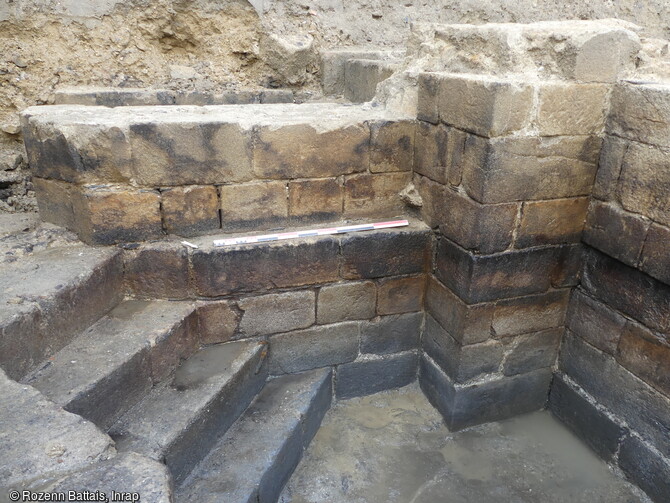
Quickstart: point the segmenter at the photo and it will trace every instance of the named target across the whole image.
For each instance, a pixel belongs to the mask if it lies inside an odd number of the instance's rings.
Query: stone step
[[[4,372],[0,369],[0,452],[0,502],[6,495],[4,488],[16,486],[46,473],[53,474],[70,472],[81,468],[91,463],[108,459],[115,454],[112,439],[100,431],[95,425],[76,415],[65,411],[60,407],[47,399],[34,388],[16,382],[8,378]]]
[[[306,103],[302,104],[142,107],[46,106],[29,108],[23,115],[24,135],[42,219],[73,230],[85,243],[100,244],[147,240],[172,234],[188,237],[222,229],[226,232],[268,229],[291,225],[355,218],[387,218],[406,213],[406,206],[399,194],[411,180],[415,121],[367,104]]]
[[[191,470],[207,453],[210,447],[236,420],[262,388],[267,377],[266,350],[267,345],[256,341],[239,341],[205,347],[193,355],[177,369],[172,379],[154,388],[109,430],[119,451],[133,451],[166,463],[176,483],[183,481]]]
[[[80,415],[106,430],[156,384],[166,378],[183,358],[190,356],[198,348],[197,319],[194,302],[148,301],[129,300],[121,303],[108,314],[74,338],[72,342],[47,360],[23,380],[69,411]]]
[[[31,247],[25,248],[11,261],[5,254],[6,261],[0,265],[0,355],[0,366],[15,380],[20,379],[36,365],[68,344],[73,336],[93,323],[120,302],[123,296],[122,287],[123,265],[120,250],[94,248],[71,243],[63,246],[46,246],[33,253]]]
[[[194,470],[191,475],[177,491],[176,502],[186,502],[267,503],[276,501],[284,485],[301,459],[304,450],[320,426],[321,421],[331,402],[331,369],[320,369],[299,374],[288,375],[270,380],[251,405],[227,433],[214,447],[210,453]]]

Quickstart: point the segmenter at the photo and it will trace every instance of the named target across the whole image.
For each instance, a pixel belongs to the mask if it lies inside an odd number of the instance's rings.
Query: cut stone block
[[[76,413],[94,422],[103,428],[107,428],[145,394],[153,384],[165,378],[181,359],[190,356],[198,347],[197,324],[193,304],[188,302],[146,301],[125,301],[82,333],[24,380],[70,412]]]
[[[651,443],[667,457],[670,452],[670,417],[667,412],[670,406],[670,399],[659,392],[625,369],[612,357],[592,347],[570,332],[566,330],[559,356],[559,369],[580,386],[600,404],[627,424],[629,428]]]
[[[462,160],[464,145],[467,134],[460,130],[442,125],[434,125],[424,122],[418,122],[416,128],[414,152],[414,170],[436,182],[458,186],[461,181]]]
[[[219,215],[219,203],[217,189],[213,186],[187,186],[185,187],[175,187],[161,191],[162,214],[165,228],[168,233],[187,237],[203,233],[220,228]]]
[[[37,200],[41,221],[49,222],[72,230],[77,229],[72,203],[72,198],[70,193],[73,185],[69,183],[56,180],[51,180],[33,177],[32,181]]]
[[[593,247],[631,266],[636,267],[651,222],[643,217],[626,212],[615,205],[594,200],[590,205],[583,236],[583,241]]]
[[[392,75],[397,67],[396,63],[382,60],[350,59],[345,62],[345,85],[344,94],[347,99],[355,103],[359,103],[371,101],[375,97],[377,85]]]
[[[504,346],[498,341],[490,341],[464,346],[460,344],[429,315],[427,315],[424,333],[422,340],[422,346],[425,353],[455,382],[462,383],[486,374],[497,373],[503,360]]]
[[[394,230],[384,230],[372,231],[365,234],[354,234],[342,237],[342,255],[343,259],[342,272],[343,277],[348,279],[371,278],[415,274],[426,272],[432,253],[432,242],[429,230],[425,224],[417,222],[412,222],[409,227],[405,227]]]
[[[487,75],[441,74],[438,107],[440,120],[447,124],[484,137],[493,137],[506,135],[524,129],[530,125],[533,102],[534,88],[522,81],[498,78]]]
[[[659,146],[670,147],[670,86],[666,84],[620,82],[614,86],[611,98],[611,109],[608,119],[607,128],[609,133],[632,140]]]
[[[621,174],[619,182],[619,196],[623,208],[634,213],[638,213],[652,219],[661,224],[670,225],[670,200],[667,196],[667,188],[670,184],[670,173],[667,166],[670,161],[670,148],[660,148],[645,144],[634,142],[628,146],[622,162]]]
[[[496,304],[491,303],[485,304],[469,305],[464,302],[431,274],[428,283],[426,297],[426,310],[444,329],[462,345],[467,345],[487,341],[491,336],[491,325]]]
[[[580,240],[589,205],[589,198],[585,197],[546,201],[528,202],[523,204],[520,225],[517,231],[515,246],[521,248],[551,244],[574,243]]]
[[[287,373],[293,373],[353,361],[358,355],[359,346],[360,322],[345,322],[337,324],[318,326],[307,329],[275,335],[270,338],[270,374],[275,375]]]
[[[423,313],[409,313],[407,314],[385,316],[361,324],[360,335],[360,353],[365,354],[391,354],[418,348],[422,330]]]
[[[512,346],[506,355],[503,365],[503,373],[508,376],[526,373],[537,369],[548,368],[553,366],[556,361],[560,340],[563,333],[563,327],[545,330],[538,332],[517,336],[512,340],[507,338],[506,342]]]
[[[371,138],[370,171],[374,173],[382,172],[411,171],[414,163],[413,158],[414,154],[415,126],[414,121],[404,121],[370,122]]]
[[[503,300],[496,303],[491,330],[493,336],[500,338],[562,326],[564,322],[570,294],[568,289],[551,291],[547,293]]]
[[[204,458],[212,444],[233,424],[263,387],[267,376],[267,366],[263,364],[267,353],[265,344],[238,341],[209,347],[194,354],[178,368],[170,382],[153,388],[145,397],[110,428],[110,435],[114,438],[118,450],[136,452],[155,460],[165,462],[177,484],[181,483],[200,460]]]
[[[670,398],[670,342],[662,335],[653,332],[642,325],[631,321],[627,321],[620,339],[616,356],[617,360],[625,367],[644,381]]]
[[[407,385],[416,380],[418,360],[418,356],[414,351],[405,353],[375,357],[367,356],[350,363],[342,364],[337,367],[335,386],[335,391],[337,399],[344,399],[373,394],[390,389],[399,388]]]
[[[445,418],[448,428],[452,431],[487,422],[499,420],[520,414],[542,409],[546,404],[551,377],[551,369],[544,369],[512,377],[508,377],[480,384],[464,385],[457,385],[431,360],[425,356],[419,362],[419,381],[422,389],[429,400]]]
[[[8,426],[0,433],[0,454],[3,460],[0,475],[4,487],[9,487],[47,473],[58,474],[78,469],[97,461],[108,459],[114,455],[113,441],[93,424],[74,414],[65,411],[59,406],[53,403],[32,387],[17,383],[10,379],[0,369],[0,414],[3,424]]]
[[[199,321],[199,327],[200,341],[203,345],[223,343],[232,340],[237,332],[242,313],[233,303],[226,301],[216,301],[212,302],[208,302],[198,306],[197,310]]]
[[[344,189],[342,183],[337,178],[328,178],[324,179],[313,179],[298,181],[289,181],[288,186],[288,200],[289,214],[294,220],[302,222],[306,219],[324,220],[328,219],[337,220],[342,215],[344,200]]]
[[[610,86],[599,84],[580,84],[557,82],[540,84],[538,95],[537,125],[540,136],[579,135],[597,134],[601,132],[605,123],[605,116],[608,105],[607,100]]]
[[[316,307],[314,291],[297,291],[246,298],[239,300],[237,304],[242,313],[239,329],[240,336],[250,337],[290,331],[308,327],[314,324]]]
[[[318,428],[331,403],[332,374],[329,368],[296,375],[283,376],[269,381],[262,391],[227,434],[213,446],[212,451],[178,490],[176,500],[181,501],[244,503],[252,502],[269,503],[276,501]],[[231,463],[231,458],[239,461]]]
[[[439,124],[439,110],[438,108],[441,83],[441,78],[439,73],[420,73],[418,77],[418,91],[417,114],[417,120],[424,121],[434,124]]]
[[[320,237],[265,244],[247,245],[217,248],[208,243],[202,246],[192,254],[192,265],[197,294],[207,297],[213,297],[241,292],[259,291],[298,286],[333,282],[339,280],[339,252],[340,244],[338,238]]]
[[[389,51],[388,49],[376,48],[372,48],[368,46],[338,47],[321,52],[321,81],[324,94],[329,95],[343,95],[345,91],[345,66],[347,61],[352,59],[381,60],[401,55],[401,51]]]
[[[482,203],[501,203],[505,202],[564,198],[591,195],[601,143],[600,137],[592,136],[523,137],[508,137],[488,139],[470,135],[465,144],[463,167],[463,184],[468,194],[474,199]]]
[[[659,281],[634,268],[626,265],[590,248],[585,257],[585,263],[582,278],[582,286],[588,294],[618,311],[635,319],[653,330],[667,332],[670,325],[670,286]]]
[[[126,287],[134,296],[142,298],[161,298],[184,299],[190,296],[188,254],[186,249],[180,242],[160,241],[143,245],[136,250],[129,250],[124,253],[124,276]]]
[[[99,87],[78,86],[58,89],[54,92],[54,104],[59,105],[80,105],[114,107],[120,106],[175,105],[175,92],[163,89],[129,88]]]
[[[629,435],[622,443],[619,456],[619,465],[626,475],[643,490],[656,503],[663,503],[670,492],[670,460],[666,457],[660,455],[638,438]]]
[[[321,287],[318,294],[317,309],[317,323],[324,324],[346,321],[367,319],[374,318],[377,293],[376,285],[372,282],[345,282]]]
[[[356,217],[385,218],[403,214],[405,210],[405,205],[399,194],[412,179],[411,173],[397,173],[359,174],[345,178],[344,187],[345,192],[344,201],[344,213],[346,217]]]
[[[382,315],[395,314],[419,311],[423,309],[425,286],[425,275],[416,277],[390,278],[381,280],[378,285],[377,314]]]
[[[620,441],[628,430],[615,422],[596,405],[593,399],[567,382],[562,374],[555,374],[549,398],[549,407],[552,413],[570,428],[573,432],[602,458],[607,461],[611,460],[617,451]]]
[[[341,128],[321,131],[313,124],[295,124],[278,128],[274,126],[261,126],[257,133],[258,137],[254,153],[254,173],[256,178],[265,179],[314,178],[333,177],[367,170],[370,160],[370,132],[367,126],[358,124],[345,126]]]
[[[588,296],[580,289],[575,289],[572,295],[567,312],[566,325],[570,330],[597,348],[611,355],[615,355],[626,321],[626,318],[606,305]]]
[[[670,284],[670,255],[668,252],[668,243],[670,243],[670,228],[656,224],[652,224],[649,229],[642,252],[639,265],[640,269],[655,278],[667,284]]]
[[[264,182],[234,185],[225,185],[220,187],[220,196],[222,228],[227,231],[236,230],[244,230],[267,229],[278,223],[286,220],[288,216],[288,204],[286,182]]]
[[[621,166],[626,149],[627,150],[629,142],[616,136],[606,135],[603,140],[593,192],[593,197],[607,201],[614,200],[621,171]]]
[[[123,263],[121,254],[118,250],[106,248],[94,248],[79,245],[63,247],[57,247],[36,252],[14,262],[0,266],[0,364],[12,379],[20,379],[35,366],[69,343],[75,335],[105,314],[123,299]]]
[[[436,275],[442,282],[467,303],[471,304],[544,292],[550,288],[553,278],[562,267],[559,259],[561,247],[535,248],[490,255],[475,255],[444,238],[438,242]]]

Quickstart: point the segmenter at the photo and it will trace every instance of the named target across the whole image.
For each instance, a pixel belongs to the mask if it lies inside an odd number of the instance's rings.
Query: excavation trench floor
[[[649,501],[639,490],[615,474],[581,442],[547,412],[539,412],[454,433],[449,432],[438,413],[426,400],[416,384],[403,389],[340,402],[328,412],[321,427],[280,498],[281,503],[329,502],[374,503],[481,503],[496,502],[515,503],[628,503]]]

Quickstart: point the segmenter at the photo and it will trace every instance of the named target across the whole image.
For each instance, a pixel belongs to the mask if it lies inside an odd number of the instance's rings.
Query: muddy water
[[[648,501],[639,491],[618,477],[587,448],[547,412],[536,413],[451,434],[417,387],[413,385],[401,390],[340,402],[327,415],[320,429],[280,499],[280,503],[350,503],[484,503],[491,502],[512,503],[633,503]]]

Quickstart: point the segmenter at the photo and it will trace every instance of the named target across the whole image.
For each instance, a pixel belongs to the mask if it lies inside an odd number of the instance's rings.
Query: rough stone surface
[[[287,373],[291,373],[353,361],[358,354],[360,326],[360,322],[345,322],[337,324],[319,326],[297,331],[275,335],[270,338],[270,374],[277,375]]]
[[[423,310],[425,286],[425,275],[415,277],[391,278],[380,280],[378,284],[377,313],[383,315],[420,311]]]
[[[628,145],[627,141],[612,135],[605,135],[603,142],[598,165],[598,169],[593,189],[593,196],[599,199],[608,201],[614,199],[621,170],[621,166],[624,155]]]
[[[601,142],[600,138],[593,136],[524,137],[509,137],[486,139],[470,135],[465,144],[463,167],[463,185],[472,198],[482,203],[499,203],[523,200],[535,200],[565,198],[589,195],[592,189]]]
[[[317,304],[317,323],[322,324],[362,319],[369,319],[375,316],[375,310],[377,291],[374,282],[347,282],[338,284],[325,286],[319,289]]]
[[[423,313],[410,313],[406,314],[385,316],[361,324],[360,332],[361,336],[360,349],[361,353],[389,354],[418,348],[422,330]]]
[[[604,126],[609,86],[600,84],[544,83],[540,86],[538,96],[537,127],[541,136],[580,135],[597,134],[601,132]]]
[[[444,123],[485,137],[493,137],[505,135],[525,128],[530,122],[534,89],[521,81],[506,80],[483,75],[467,75],[445,74],[440,76],[440,86],[438,102],[439,119]]]
[[[386,121],[384,122],[374,122],[370,124],[371,136],[370,171],[374,173],[378,172],[411,171],[414,161],[415,123],[411,121]]]
[[[523,204],[520,225],[517,231],[515,243],[516,248],[522,248],[552,244],[572,243],[580,241],[581,236],[589,205],[589,198],[574,198],[535,202],[527,202]]]
[[[348,217],[363,217],[386,218],[404,213],[405,206],[399,194],[411,180],[411,173],[401,172],[395,173],[382,173],[370,174],[366,173],[354,175],[346,178],[344,184],[344,214]]]
[[[38,206],[41,220],[61,226],[74,231],[76,227],[75,219],[70,192],[72,185],[69,183],[56,180],[51,180],[35,177],[34,176],[32,181],[34,189],[38,202]]]
[[[630,436],[622,444],[619,459],[619,465],[627,476],[641,488],[657,503],[662,503],[670,493],[670,461],[657,453],[638,438]]]
[[[396,68],[396,65],[390,62],[378,60],[350,59],[345,64],[345,85],[344,94],[346,98],[353,102],[357,103],[370,101],[375,97],[377,85],[380,82],[391,76]]]
[[[610,354],[615,354],[627,319],[616,311],[611,309],[606,305],[588,296],[580,289],[576,289],[572,295],[566,317],[566,325],[573,332],[597,348]]]
[[[656,224],[652,224],[649,229],[640,259],[639,268],[653,277],[667,284],[670,284],[670,256],[667,252],[667,245],[670,241],[670,228]]]
[[[594,200],[590,205],[583,236],[584,242],[631,266],[636,266],[641,252],[650,223],[648,219],[627,212],[612,204],[604,203]]]
[[[670,147],[670,90],[666,84],[641,84],[622,82],[614,86],[611,99],[611,110],[608,119],[608,132],[628,139],[660,146]]]
[[[314,291],[299,291],[244,298],[237,302],[238,307],[242,311],[242,315],[239,326],[240,336],[251,337],[289,331],[308,327],[315,323],[315,314],[316,304]]]
[[[491,335],[491,325],[496,304],[485,304],[469,305],[464,302],[437,279],[431,275],[428,282],[426,297],[426,311],[446,329],[448,333],[461,344],[466,345],[486,341]]]
[[[206,297],[217,296],[240,292],[259,291],[312,284],[333,282],[339,279],[339,240],[335,238],[321,237],[289,241],[273,244],[242,245],[237,247],[223,248],[212,247],[210,243],[193,253],[192,264],[197,293]]]
[[[491,332],[494,336],[500,338],[562,326],[565,319],[565,315],[570,293],[568,289],[551,291],[545,294],[534,295],[499,301],[496,305],[493,317]]]
[[[633,373],[670,398],[670,343],[662,334],[657,334],[637,323],[628,320],[623,330],[619,343],[616,357],[621,364]]]
[[[178,242],[162,241],[143,245],[139,249],[126,251],[124,255],[124,278],[127,289],[135,296],[142,298],[161,298],[186,299],[190,293],[188,254],[186,248]]]
[[[331,371],[325,369],[271,379],[239,420],[220,441],[214,445],[211,452],[178,491],[177,499],[181,501],[224,501],[234,503],[245,503],[251,501],[267,503],[277,500],[284,485],[301,459],[304,450],[313,437],[330,405],[331,397]],[[230,459],[239,459],[245,462],[229,463]]]
[[[38,481],[28,486],[28,490],[35,491],[62,492],[75,491],[82,494],[86,492],[106,495],[109,501],[120,493],[138,493],[141,501],[152,503],[170,503],[173,499],[172,481],[168,469],[161,463],[147,458],[135,453],[124,453],[109,460],[94,464],[82,470],[63,477],[53,477]]]
[[[567,383],[564,377],[555,373],[550,395],[549,404],[551,412],[565,424],[583,441],[602,458],[609,461],[613,458],[617,451],[620,441],[627,430],[615,422],[592,402],[594,401],[582,391],[578,391],[575,387]]]
[[[337,366],[335,386],[336,398],[345,399],[373,394],[382,391],[405,386],[416,380],[418,357],[414,351],[398,354],[372,358],[368,357]]]
[[[563,328],[554,328],[534,333],[526,334],[515,337],[513,342],[509,342],[512,346],[504,360],[503,371],[505,375],[515,375],[529,372],[538,369],[552,367],[555,363],[558,352],[559,344],[563,332]]]
[[[290,181],[288,185],[288,198],[289,214],[293,219],[301,222],[305,219],[335,219],[342,214],[344,201],[344,190],[340,181],[334,177],[324,179],[314,179],[298,181]]]
[[[242,313],[236,306],[227,301],[221,301],[217,302],[208,302],[198,306],[199,329],[200,341],[204,345],[221,343],[230,341],[236,334]]]
[[[191,236],[218,229],[220,225],[218,212],[219,208],[219,203],[217,189],[213,186],[189,186],[185,187],[174,187],[161,192],[162,215],[166,231],[171,234],[175,234],[183,236]]]
[[[286,183],[277,181],[275,182],[263,182],[234,185],[225,185],[220,187],[221,220],[224,231],[266,229],[288,218],[288,205]]]

